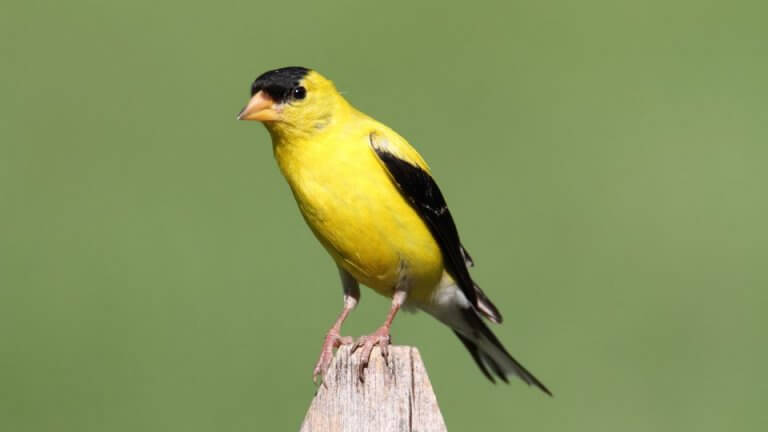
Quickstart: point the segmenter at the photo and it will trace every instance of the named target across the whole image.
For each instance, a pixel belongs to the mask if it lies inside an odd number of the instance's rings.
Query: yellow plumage
[[[284,127],[271,128],[275,158],[295,197],[302,215],[313,232],[338,264],[362,283],[382,294],[391,297],[398,281],[401,263],[408,263],[410,288],[409,295],[414,299],[426,299],[437,286],[443,274],[442,256],[438,246],[425,224],[397,189],[371,147],[369,139],[372,133],[384,135],[401,156],[422,167],[426,165],[416,151],[403,139],[393,131],[351,107],[335,90],[329,82],[313,71],[306,78],[307,94],[321,88],[328,92],[327,99],[334,99],[320,106],[331,107],[330,121],[319,131],[308,133],[302,128]],[[314,124],[314,119],[327,116],[325,111],[300,112],[292,118],[293,124]]]

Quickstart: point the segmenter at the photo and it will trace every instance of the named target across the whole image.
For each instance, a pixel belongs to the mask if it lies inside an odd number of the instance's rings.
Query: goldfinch
[[[377,344],[386,358],[390,337],[390,326],[399,309],[404,306],[423,310],[451,328],[469,352],[483,374],[492,381],[497,377],[506,382],[509,375],[513,375],[551,395],[544,385],[511,356],[483,321],[483,317],[495,323],[502,323],[502,315],[469,275],[474,262],[461,243],[455,224],[442,194],[423,159],[407,141],[391,129],[353,108],[339,93],[332,82],[315,71],[302,67],[284,67],[261,74],[251,85],[251,98],[237,119],[261,121],[271,136],[274,157],[294,196],[303,217],[311,230],[337,264],[343,290],[344,308],[327,334],[312,377],[316,380],[328,370],[335,348],[354,341],[340,335],[342,323],[360,299],[359,284],[365,285],[382,295],[392,299],[391,307],[382,326],[370,335],[359,338],[353,347],[362,349],[359,376],[364,381],[364,371],[373,347]]]

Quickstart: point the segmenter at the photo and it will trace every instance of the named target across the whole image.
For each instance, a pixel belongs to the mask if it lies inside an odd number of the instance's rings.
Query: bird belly
[[[443,272],[442,254],[430,231],[416,212],[402,196],[370,149],[364,148],[357,154],[344,153],[335,157],[325,154],[321,163],[306,165],[287,176],[302,214],[312,231],[338,264],[361,283],[386,296],[391,296],[398,285],[408,290],[410,299],[423,301],[429,298],[441,279]]]

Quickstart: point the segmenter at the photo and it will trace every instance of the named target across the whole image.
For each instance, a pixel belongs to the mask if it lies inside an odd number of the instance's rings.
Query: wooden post
[[[389,366],[384,360],[377,346],[370,355],[370,363],[365,372],[365,382],[361,383],[358,377],[359,351],[351,356],[349,345],[339,349],[328,371],[325,384],[320,385],[301,427],[301,432],[446,432],[446,427],[418,350],[414,347],[389,346]]]

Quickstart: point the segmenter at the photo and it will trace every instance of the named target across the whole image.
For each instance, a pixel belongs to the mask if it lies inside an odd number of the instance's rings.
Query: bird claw
[[[381,354],[388,366],[389,364],[389,352],[388,348],[391,341],[389,329],[387,326],[382,326],[373,333],[359,338],[352,347],[351,352],[354,353],[357,349],[362,348],[358,370],[358,377],[361,382],[365,382],[364,372],[369,363],[370,356],[374,347],[378,344]]]
[[[337,329],[331,329],[326,336],[322,347],[320,356],[313,371],[313,381],[316,385],[318,382],[318,377],[322,376],[324,378],[333,358],[333,350],[343,345],[353,344],[353,338],[346,336],[341,337]]]

